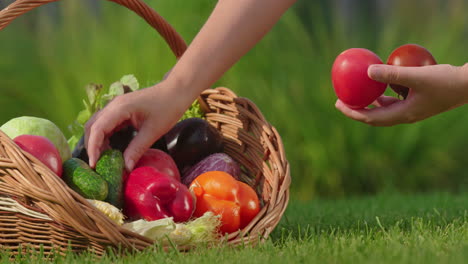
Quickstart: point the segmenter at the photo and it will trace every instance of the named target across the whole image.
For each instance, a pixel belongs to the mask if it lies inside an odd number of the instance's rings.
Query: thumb
[[[406,86],[413,88],[417,84],[426,79],[426,73],[422,67],[410,67],[396,66],[388,65],[377,64],[369,66],[368,71],[368,76],[373,80],[389,84],[396,84]]]
[[[157,134],[152,126],[145,125],[138,132],[136,136],[132,140],[126,149],[124,153],[125,166],[128,172],[131,172],[136,164],[143,155],[150,147],[157,138]]]

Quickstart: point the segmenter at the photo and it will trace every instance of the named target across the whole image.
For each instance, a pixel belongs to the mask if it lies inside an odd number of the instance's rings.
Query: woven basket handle
[[[150,7],[147,4],[140,0],[108,0],[126,7],[134,12],[147,21],[147,23],[159,32],[171,49],[177,58],[180,58],[186,49],[187,45],[180,35],[174,30],[172,26]],[[17,0],[4,9],[0,11],[0,31],[4,28],[13,20],[23,14],[39,6],[49,3],[60,1],[58,0]]]

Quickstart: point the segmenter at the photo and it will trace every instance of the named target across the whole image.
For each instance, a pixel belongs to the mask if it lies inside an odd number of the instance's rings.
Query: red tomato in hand
[[[392,52],[387,60],[387,64],[391,65],[400,66],[425,66],[438,64],[430,52],[425,48],[419,45],[415,44],[406,44],[399,47]],[[398,94],[405,98],[406,98],[409,92],[409,88],[404,86],[394,84],[390,84],[391,88]]]
[[[369,78],[367,72],[369,66],[373,64],[384,64],[376,54],[369,50],[361,48],[352,48],[343,52],[337,56],[332,67],[332,81],[335,92],[339,99],[349,107],[355,109],[360,109],[369,105],[381,95],[383,94],[387,86],[387,84],[375,81]]]
[[[60,177],[62,176],[62,160],[60,154],[58,150],[52,142],[47,138],[42,136],[34,135],[22,135],[15,137],[13,141],[22,149],[27,152],[31,154],[39,160],[56,174]]]

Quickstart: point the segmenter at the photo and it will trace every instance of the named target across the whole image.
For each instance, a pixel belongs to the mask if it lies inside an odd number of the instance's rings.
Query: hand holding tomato
[[[372,55],[372,52],[364,49],[349,49],[338,56],[333,66],[332,73],[332,79],[335,90],[339,98],[335,105],[342,113],[351,118],[375,126],[389,126],[404,123],[413,123],[462,105],[468,102],[468,64],[462,67],[458,67],[450,65],[438,65],[430,52],[423,47],[415,44],[407,44],[399,47],[392,52],[387,61],[388,65],[384,65]],[[406,100],[400,100],[394,97],[378,94],[378,82],[390,84],[391,88]],[[371,104],[377,107],[370,109],[361,107],[370,102],[370,97],[376,100]],[[361,106],[351,103],[352,99],[356,102],[362,102]],[[362,75],[365,68],[367,76]]]
[[[387,65],[373,65],[368,69],[369,77],[377,81],[401,85],[412,89],[406,100],[400,100],[394,97],[384,96],[379,97],[374,104],[377,108],[356,110],[350,108],[338,99],[335,106],[344,114],[352,119],[376,126],[390,126],[405,123],[413,123],[427,118],[462,105],[468,103],[468,63],[461,67],[440,64],[438,65],[415,67],[407,67]]]

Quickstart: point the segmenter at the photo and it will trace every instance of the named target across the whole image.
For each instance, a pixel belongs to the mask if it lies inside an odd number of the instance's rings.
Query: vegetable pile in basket
[[[120,81],[113,83],[107,90],[101,85],[90,84],[86,88],[88,100],[84,100],[85,109],[79,113],[77,119],[70,127],[72,135],[68,141],[58,127],[49,120],[36,117],[18,117],[7,122],[1,128],[18,146],[38,159],[48,167],[72,189],[84,197],[99,210],[120,225],[163,244],[188,245],[215,242],[225,234],[235,232],[247,226],[260,210],[259,199],[254,189],[240,180],[241,170],[238,163],[223,151],[223,138],[216,128],[206,121],[198,103],[194,102],[181,119],[173,128],[152,145],[137,163],[132,171],[126,172],[123,153],[132,139],[138,133],[133,127],[126,127],[113,134],[109,140],[110,148],[102,153],[94,170],[88,166],[88,158],[84,143],[84,125],[92,115],[116,96],[139,89],[139,84],[133,75],[126,75]]]

